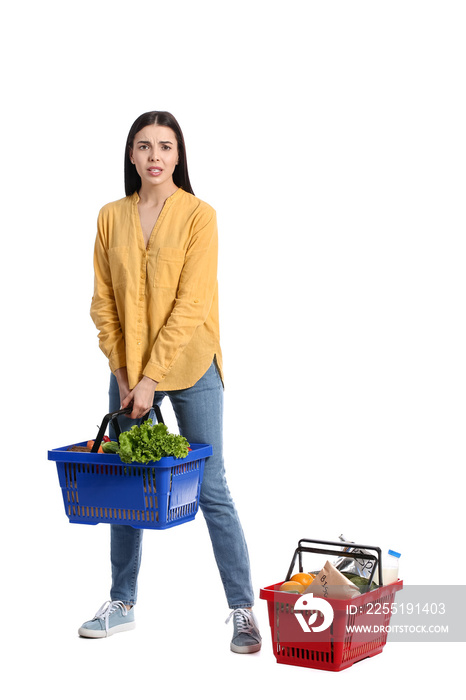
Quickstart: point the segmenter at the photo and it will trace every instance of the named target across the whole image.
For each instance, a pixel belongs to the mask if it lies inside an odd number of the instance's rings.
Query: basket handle
[[[342,556],[341,548],[346,544],[341,541],[337,542],[308,539],[302,539],[298,542],[298,546],[295,551],[285,580],[289,580],[291,576],[298,554],[300,571],[302,571],[302,553],[305,552],[332,555],[337,554]],[[369,579],[369,586],[371,585],[376,568],[378,568],[379,576],[379,585],[383,586],[382,573],[382,556],[381,549],[377,547],[352,543],[346,543],[351,545],[351,548],[367,550],[367,549],[375,551],[377,555],[357,552],[344,552],[344,556],[356,559],[363,559],[376,562],[376,567],[373,568]],[[316,545],[320,546],[303,546],[302,543]],[[327,547],[339,547],[337,551]]]
[[[121,429],[118,422],[118,416],[120,415],[127,414],[132,412],[132,406],[125,407],[127,408],[111,412],[104,416],[103,420],[99,429],[97,436],[91,449],[91,453],[96,453],[98,450],[103,438],[109,422],[111,422],[115,430],[117,440],[121,433]],[[155,405],[152,407],[155,412],[158,423],[164,423],[159,405]]]

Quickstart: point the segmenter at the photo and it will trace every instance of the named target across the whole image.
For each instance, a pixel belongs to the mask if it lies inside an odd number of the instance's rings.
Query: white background
[[[412,674],[419,695],[435,698],[458,673],[463,644],[388,644],[382,654],[338,674],[275,664],[265,602],[259,599],[259,589],[283,579],[299,538],[347,539],[401,551],[401,575],[406,584],[464,584],[464,557],[456,549],[464,534],[463,491],[465,400],[465,161],[465,6],[456,1],[326,2],[159,2],[118,3],[96,0],[91,3],[25,2],[3,11],[2,62],[3,205],[2,346],[4,405],[2,409],[3,631],[8,647],[6,669],[14,684],[8,697],[24,697],[40,689],[55,697],[189,695],[201,688],[205,698],[253,696],[255,684],[269,699],[295,694],[375,693],[381,698],[403,695],[403,675]],[[93,283],[92,257],[98,209],[123,195],[123,149],[129,127],[140,113],[155,109],[173,111],[184,131],[194,193],[216,208],[220,229],[219,285],[226,387],[225,444],[227,476],[249,544],[264,649],[246,658],[229,652],[231,629],[222,624],[229,613],[203,518],[168,531],[146,533],[135,632],[95,643],[77,638],[77,629],[109,595],[108,526],[71,526],[65,517],[55,467],[46,450],[93,437],[107,408],[108,369],[88,313]],[[167,424],[176,431],[169,407],[163,406]]]

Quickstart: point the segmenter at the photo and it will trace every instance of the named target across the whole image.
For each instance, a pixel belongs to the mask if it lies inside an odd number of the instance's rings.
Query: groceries
[[[388,585],[398,581],[398,566],[400,554],[392,550],[388,550],[388,554],[383,554],[378,547],[361,547],[345,540],[341,534],[340,540],[346,544],[342,549],[343,554],[332,561],[328,560],[320,571],[308,572],[301,571],[291,577],[294,561],[285,581],[279,587],[280,591],[301,595],[311,593],[324,598],[343,599],[349,599],[380,587],[378,568],[382,562],[382,577],[383,585]],[[332,550],[322,550],[326,554],[337,553]],[[315,551],[311,549],[307,549],[303,547],[301,551]]]
[[[145,464],[151,461],[157,461],[164,457],[171,456],[180,459],[186,458],[190,450],[190,446],[185,437],[170,433],[163,423],[154,424],[150,418],[140,425],[134,425],[127,431],[121,433],[119,437],[119,457],[124,463],[136,462]]]
[[[369,579],[350,573],[343,574],[355,585],[359,588],[359,589],[362,594],[379,586],[373,581],[369,587]]]
[[[330,561],[327,561],[323,568],[316,574],[304,574],[311,579],[310,583],[306,586],[299,583],[294,577],[280,585],[280,590],[292,593],[313,593],[322,597],[339,599],[352,598],[361,594],[358,586],[333,566]],[[295,576],[302,576],[303,574],[297,574]]]
[[[352,556],[340,556],[335,563],[336,568],[340,571],[346,574],[351,573],[364,578],[370,579],[373,573],[373,579],[378,585],[380,582],[378,568],[375,561],[365,558],[370,552],[362,548],[352,547],[355,543],[345,539],[343,535],[338,538],[346,545],[342,551],[347,554],[351,554]],[[387,553],[383,552],[381,556],[382,566],[382,579],[383,585],[387,585],[398,580],[398,576],[399,560],[401,555],[393,550],[389,549]],[[357,554],[361,554],[361,558],[352,558]]]
[[[290,580],[284,582],[280,587],[280,591],[284,591],[289,593],[298,594],[302,594],[305,590],[305,586],[296,581]]]
[[[371,555],[369,551],[362,548],[352,547],[355,543],[345,539],[343,535],[339,535],[339,539],[346,545],[342,550],[343,553],[351,554],[352,556],[342,556],[337,559],[334,566],[341,572],[355,573],[356,575],[370,579],[373,571],[376,566],[376,561],[370,558],[366,558],[366,555]],[[362,557],[356,558],[353,556],[358,553]]]
[[[315,578],[316,574],[312,573],[299,572],[291,577],[291,581],[296,581],[303,585],[304,587],[308,586],[312,583]]]
[[[312,592],[325,598],[341,599],[352,598],[361,594],[358,587],[339,571],[336,568],[330,561],[327,561],[310,586],[308,587],[307,592]]]
[[[315,578],[316,574],[310,572],[306,573],[304,572],[300,572],[292,576],[290,580],[286,581],[281,585],[280,590],[295,593],[301,594],[305,592],[307,587],[312,583]]]
[[[152,418],[139,425],[134,425],[128,430],[120,433],[118,442],[112,441],[105,435],[97,451],[98,453],[113,454],[118,454],[122,462],[127,463],[136,462],[146,464],[153,461],[158,461],[164,457],[174,457],[180,459],[186,458],[191,450],[189,443],[183,436],[170,433],[164,423],[152,424]],[[86,445],[75,445],[69,448],[68,451],[90,452],[95,444],[95,440],[89,440]]]
[[[382,563],[382,574],[383,584],[387,585],[394,582],[394,581],[398,580],[398,575],[399,561],[401,554],[392,550],[388,550],[388,555],[384,556]]]
[[[118,454],[119,450],[119,446],[118,442],[112,441],[108,440],[110,441],[104,441],[101,446],[103,450],[104,453],[109,454]]]

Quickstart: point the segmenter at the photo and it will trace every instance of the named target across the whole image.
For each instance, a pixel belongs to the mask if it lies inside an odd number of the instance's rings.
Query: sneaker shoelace
[[[109,616],[120,608],[123,616],[127,615],[128,611],[125,604],[121,601],[106,601],[99,609],[96,613],[93,619],[95,620],[99,619],[105,621],[105,631],[108,636],[109,624]]]
[[[251,633],[255,632],[255,628],[253,620],[251,611],[247,609],[243,608],[238,608],[231,611],[228,617],[225,622],[226,625],[230,620],[233,615],[236,625],[238,634],[245,633]]]

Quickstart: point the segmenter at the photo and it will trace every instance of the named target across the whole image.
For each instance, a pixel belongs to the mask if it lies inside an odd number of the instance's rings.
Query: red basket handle
[[[92,454],[97,452],[102,441],[109,422],[112,422],[117,438],[119,437],[121,430],[118,421],[118,416],[120,415],[127,414],[132,412],[132,406],[129,406],[124,409],[108,413],[103,419],[93,446],[91,449]],[[158,423],[164,423],[159,405],[154,405],[153,409],[156,415]]]
[[[308,539],[301,539],[294,553],[292,561],[285,580],[289,580],[291,576],[298,555],[299,553],[299,563],[300,571],[303,572],[302,561],[302,552],[325,554],[329,555],[342,554],[341,549],[345,544],[341,541],[337,542]],[[365,559],[376,562],[376,567],[373,568],[370,576],[368,585],[371,585],[376,568],[378,568],[379,576],[379,585],[383,586],[382,573],[382,556],[381,549],[377,547],[352,543],[345,543],[351,545],[352,549],[374,550],[378,555],[356,552],[344,552],[344,556],[356,559]],[[310,543],[314,545],[320,545],[319,547],[311,546],[313,547],[303,546],[302,543]],[[328,546],[339,547],[339,552],[328,548]]]

